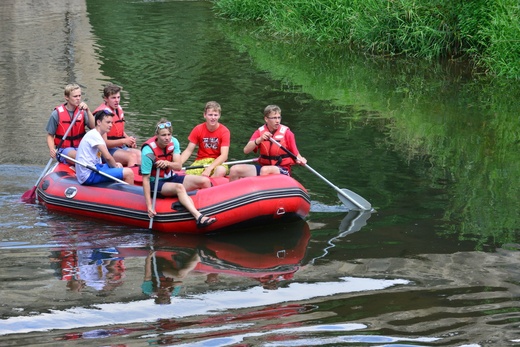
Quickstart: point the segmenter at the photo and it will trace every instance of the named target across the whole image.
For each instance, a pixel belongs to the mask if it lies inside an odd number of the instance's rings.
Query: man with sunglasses
[[[159,178],[157,186],[157,197],[177,196],[180,203],[192,214],[196,221],[197,227],[202,228],[210,225],[217,221],[216,218],[206,216],[196,209],[192,199],[187,193],[187,191],[211,187],[211,182],[209,178],[204,176],[188,175],[180,174],[176,172],[182,170],[180,145],[178,140],[172,136],[172,124],[167,119],[162,118],[157,125],[155,135],[146,141],[141,148],[141,154],[142,162],[140,168],[140,172],[143,179],[142,184],[148,212],[148,217],[153,218],[156,214],[153,205],[152,198],[153,192],[152,188],[154,185],[157,173],[159,174]]]
[[[128,168],[123,168],[122,164],[116,161],[109,152],[104,139],[103,135],[109,132],[112,126],[112,121],[113,115],[110,110],[105,109],[95,113],[95,128],[89,131],[80,142],[76,156],[76,160],[80,163],[85,164],[92,167],[96,167],[97,170],[116,178],[121,179],[130,184],[134,184],[134,174],[132,169]],[[79,183],[85,185],[93,185],[107,181],[112,181],[112,179],[105,176],[82,165],[76,165],[76,173]],[[104,165],[100,158],[103,157],[106,162]]]
[[[275,105],[268,105],[264,110],[264,118],[265,124],[256,130],[244,148],[244,154],[260,151],[260,155],[258,159],[258,164],[243,164],[231,166],[229,178],[230,182],[245,177],[274,174],[282,174],[290,176],[291,166],[295,164],[305,165],[307,160],[299,154],[296,144],[294,133],[286,126],[281,124],[281,110],[279,106]],[[275,140],[297,156],[296,162],[280,147],[270,141],[270,138]]]

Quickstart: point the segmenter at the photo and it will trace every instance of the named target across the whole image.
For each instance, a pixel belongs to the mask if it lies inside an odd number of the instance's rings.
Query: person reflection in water
[[[74,277],[69,280],[68,280],[66,285],[67,289],[73,292],[81,292],[86,286],[86,281],[80,279],[75,276]]]
[[[76,292],[80,292],[88,286],[98,291],[110,292],[121,285],[125,276],[125,270],[124,259],[117,256],[118,251],[114,248],[107,248],[105,249],[92,249],[66,250],[54,252],[51,262],[56,265],[57,276],[62,280],[67,281],[66,287],[71,291]]]
[[[206,278],[205,283],[209,285],[215,285],[221,282],[218,273],[208,273],[206,276]]]
[[[145,260],[145,268],[144,279],[141,288],[143,293],[153,298],[156,304],[171,304],[171,296],[177,296],[180,292],[182,283],[181,279],[185,278],[197,265],[201,259],[197,253],[193,254],[184,262],[176,256],[177,254],[173,252],[154,251],[150,251]]]
[[[294,276],[294,273],[299,269],[297,269],[293,272],[282,274],[277,274],[267,275],[256,279],[261,283],[263,289],[270,290],[277,290],[282,282],[292,280]]]

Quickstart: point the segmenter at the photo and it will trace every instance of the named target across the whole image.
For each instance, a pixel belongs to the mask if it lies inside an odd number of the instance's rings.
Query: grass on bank
[[[400,55],[430,59],[470,59],[489,74],[506,76],[512,78],[520,78],[520,3],[516,0],[380,0],[214,0],[215,9],[218,14],[231,20],[253,22],[257,23],[256,31],[258,35],[273,36],[279,39],[290,40],[307,40],[319,42],[323,44],[342,44],[370,54],[395,56]]]

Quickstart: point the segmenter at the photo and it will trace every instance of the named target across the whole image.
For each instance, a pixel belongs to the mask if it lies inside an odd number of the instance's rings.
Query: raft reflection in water
[[[67,281],[67,288],[74,291],[81,291],[87,286],[98,291],[112,291],[121,287],[136,288],[136,284],[122,282],[138,278],[143,280],[140,285],[143,295],[153,297],[157,304],[169,304],[172,296],[183,295],[183,288],[188,277],[200,278],[199,282],[189,278],[190,293],[198,293],[219,288],[225,288],[228,282],[235,282],[229,277],[241,278],[240,285],[246,287],[261,285],[266,289],[274,290],[293,278],[295,272],[299,270],[305,257],[310,237],[309,225],[302,220],[266,230],[255,228],[210,236],[159,234],[150,235],[150,242],[131,246],[111,243],[104,244],[102,240],[96,240],[96,248],[87,246],[58,249],[53,252],[53,263],[58,266],[57,273],[61,279]],[[135,271],[135,267],[125,266],[125,261],[143,259],[142,274],[130,274],[126,271]]]

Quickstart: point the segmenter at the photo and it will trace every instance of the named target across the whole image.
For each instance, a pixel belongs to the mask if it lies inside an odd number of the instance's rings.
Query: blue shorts
[[[116,151],[122,148],[118,147],[115,147],[113,148],[108,148],[108,150],[110,154],[111,155],[113,156]]]
[[[129,146],[128,148],[126,145],[122,147],[118,147],[108,148],[109,153],[113,156],[116,151],[119,150],[129,150]]]
[[[158,186],[158,191],[159,197],[163,186],[166,183],[177,183],[182,184],[185,178],[185,175],[173,174],[172,176],[166,179],[159,179]],[[151,188],[151,194],[153,194],[155,185],[155,182],[150,182]]]
[[[286,168],[280,166],[276,166],[279,168],[280,174],[287,175],[285,176],[290,176],[290,171]],[[260,174],[260,171],[262,167],[262,165],[258,164],[254,164],[256,168],[257,176],[261,175]]]
[[[70,152],[71,151],[77,151],[77,148],[73,147],[65,147],[67,148],[62,148],[58,149],[58,153],[63,154],[67,156],[71,157]],[[67,159],[64,157],[58,155],[58,160],[62,163],[67,164]]]
[[[96,164],[96,168],[100,171],[114,177],[123,180],[123,168],[112,168],[107,164]],[[112,179],[104,176],[96,172],[92,171],[87,180],[82,185],[94,185],[103,182],[111,181],[116,182]]]

